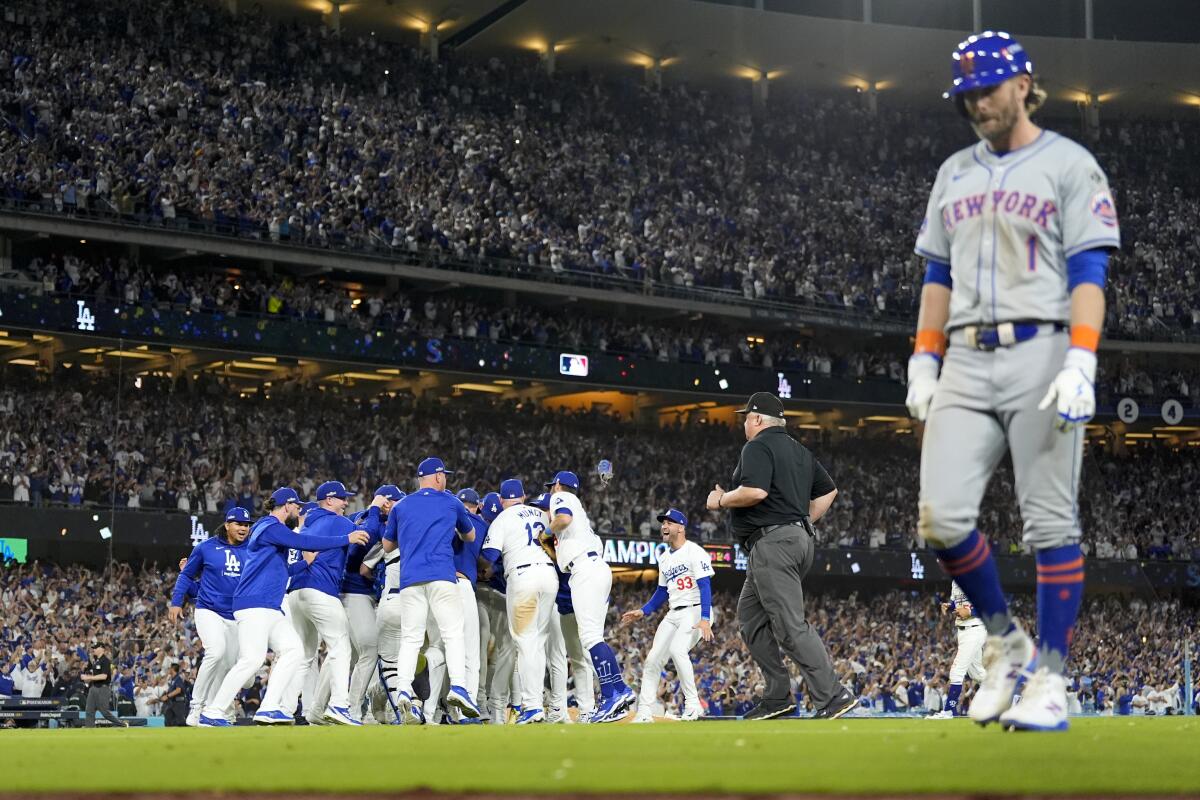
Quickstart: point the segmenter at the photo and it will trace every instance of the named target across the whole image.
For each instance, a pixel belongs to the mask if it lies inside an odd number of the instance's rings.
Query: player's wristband
[[[944,356],[947,346],[947,338],[943,330],[931,329],[921,329],[916,332],[914,354],[931,354],[940,359]]]
[[[1090,326],[1081,324],[1075,324],[1070,327],[1070,343],[1071,347],[1083,349],[1093,353],[1097,350],[1101,335],[1100,331]]]

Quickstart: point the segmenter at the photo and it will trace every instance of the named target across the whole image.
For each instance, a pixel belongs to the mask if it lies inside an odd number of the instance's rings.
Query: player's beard
[[[1005,85],[997,93],[1004,92],[1004,102],[993,102],[986,121],[977,121],[978,111],[971,115],[971,125],[977,136],[993,145],[1000,143],[1007,143],[1020,119],[1020,105],[1022,100],[1018,93]]]

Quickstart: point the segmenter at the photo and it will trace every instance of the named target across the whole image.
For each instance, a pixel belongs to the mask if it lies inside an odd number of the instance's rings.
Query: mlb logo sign
[[[562,353],[560,356],[560,374],[573,377],[587,377],[589,373],[589,361],[587,356],[576,354]]]

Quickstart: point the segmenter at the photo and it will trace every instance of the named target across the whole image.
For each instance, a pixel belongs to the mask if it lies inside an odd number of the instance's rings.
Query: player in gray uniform
[[[1109,251],[1120,246],[1116,209],[1104,173],[1086,148],[1034,124],[1029,117],[1045,99],[1025,50],[1007,34],[987,31],[961,42],[953,55],[953,85],[947,93],[982,141],[949,157],[938,171],[915,250],[928,261],[913,357],[909,360],[907,405],[914,418],[926,421],[922,450],[919,528],[950,575],[962,588],[987,628],[986,677],[968,712],[980,724],[999,720],[1006,728],[1061,731],[1067,728],[1064,665],[1082,593],[1083,569],[1076,501],[1081,465],[1084,424],[1094,415],[1096,355],[1105,310],[1104,289]],[[1016,682],[1035,656],[1034,644],[1009,613],[988,543],[975,526],[986,483],[1006,450],[1010,451],[1026,542],[1036,551],[1038,570],[1038,663],[1017,706],[1011,705]]]
[[[954,613],[957,642],[956,653],[949,672],[949,685],[945,707],[941,710],[929,715],[925,719],[951,719],[957,715],[959,700],[962,692],[964,678],[968,676],[977,683],[981,683],[986,674],[982,664],[982,654],[986,638],[986,630],[958,583],[952,582],[950,600],[941,604],[942,613]]]

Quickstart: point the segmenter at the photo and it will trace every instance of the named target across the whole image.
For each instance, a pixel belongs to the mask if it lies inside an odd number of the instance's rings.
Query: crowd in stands
[[[0,569],[0,694],[78,698],[84,693],[78,677],[92,642],[102,641],[110,648],[118,674],[113,692],[140,716],[159,713],[170,666],[178,663],[185,681],[194,677],[202,649],[189,613],[181,624],[169,623],[165,611],[175,571],[117,564],[106,573],[79,567],[59,567],[35,562]],[[861,713],[939,711],[944,701],[947,673],[957,645],[951,617],[940,613],[938,601],[948,593],[948,580],[941,594],[896,591],[872,595],[806,594],[807,615],[824,640],[843,682],[860,697]],[[1114,597],[1087,599],[1072,643],[1071,698],[1074,712],[1119,713],[1179,713],[1183,706],[1182,632],[1196,629],[1198,610],[1173,600],[1156,602]],[[738,635],[735,594],[714,592],[714,642],[701,642],[692,652],[701,698],[709,716],[741,714],[760,698],[762,677]],[[653,638],[657,618],[618,625],[621,612],[642,605],[653,591],[649,584],[614,584],[607,629],[631,685],[639,686],[643,661]],[[681,701],[673,667],[666,666],[661,687],[659,714],[679,710]],[[1033,628],[1036,618],[1032,597],[1014,596],[1014,612]],[[252,713],[267,672],[266,665],[242,699],[242,711]],[[803,684],[796,682],[803,709]]]
[[[747,103],[720,90],[675,84],[654,92],[636,81],[565,69],[550,77],[530,55],[477,59],[452,53],[433,63],[421,51],[366,34],[339,35],[314,23],[280,23],[189,0],[15,0],[5,5],[0,41],[0,197],[61,213],[110,214],[171,226],[187,223],[258,238],[333,247],[401,250],[432,260],[488,260],[537,275],[574,270],[627,278],[633,286],[714,287],[754,298],[830,306],[867,314],[913,314],[923,267],[910,251],[937,165],[973,135],[951,112],[933,121],[925,112],[882,110],[873,117],[852,97],[773,96],[767,113],[755,120]],[[1200,326],[1200,290],[1190,266],[1198,257],[1199,123],[1135,118],[1104,121],[1092,148],[1112,179],[1122,220],[1123,250],[1112,262],[1108,331],[1125,337],[1178,338]]]
[[[174,308],[199,313],[288,318],[361,331],[385,330],[403,335],[478,340],[564,348],[587,353],[630,354],[662,362],[675,361],[795,370],[822,376],[903,380],[906,355],[894,350],[844,347],[833,351],[831,342],[786,332],[769,338],[722,331],[711,321],[653,325],[633,315],[621,317],[573,304],[565,314],[561,305],[541,306],[526,302],[509,306],[481,297],[474,299],[444,293],[424,295],[383,286],[220,271],[202,271],[137,265],[126,258],[88,260],[66,251],[32,259],[12,273],[12,286],[46,294],[73,295],[101,303],[107,300],[144,308]]]
[[[731,474],[743,441],[740,430],[693,420],[666,426],[634,422],[596,406],[587,412],[553,410],[533,402],[458,397],[447,403],[408,395],[363,397],[309,387],[296,380],[274,383],[269,392],[243,396],[207,374],[172,381],[147,377],[117,392],[115,377],[63,369],[54,381],[43,381],[10,366],[0,389],[0,502],[109,506],[217,514],[236,504],[258,513],[267,494],[279,485],[291,485],[307,498],[320,481],[335,477],[358,491],[351,510],[370,502],[369,491],[386,482],[409,488],[416,461],[436,453],[456,470],[455,485],[489,491],[510,475],[537,482],[566,467],[582,475],[589,513],[601,534],[649,538],[657,528],[653,516],[670,505],[688,510],[697,538],[719,541],[727,536],[723,518],[701,509],[708,490]],[[1200,559],[1200,514],[1192,500],[1200,487],[1195,450],[1147,444],[1129,448],[1088,446],[1080,494],[1080,515],[1090,551],[1100,558]],[[845,435],[841,432],[792,429],[826,467],[839,487],[838,501],[817,530],[823,543],[832,546],[916,548],[918,444],[910,434]],[[998,552],[1020,552],[1022,527],[1007,460],[989,486],[978,521]],[[606,489],[593,474],[601,458],[614,464],[614,478]]]

